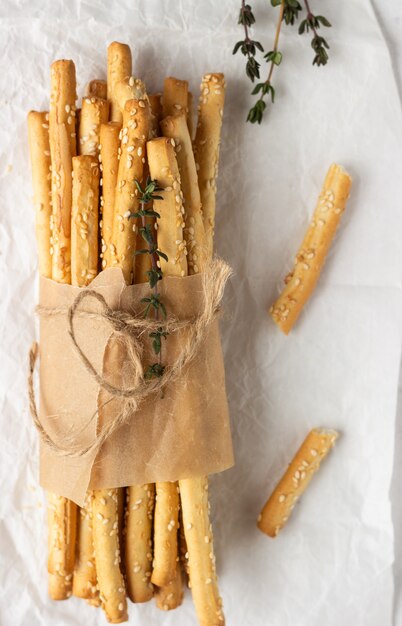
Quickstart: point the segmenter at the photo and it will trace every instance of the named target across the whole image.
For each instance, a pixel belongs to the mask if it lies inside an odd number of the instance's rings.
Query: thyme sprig
[[[259,97],[248,113],[247,121],[260,124],[267,105],[266,98],[270,98],[273,104],[275,100],[275,91],[272,81],[274,69],[280,65],[283,59],[283,54],[278,48],[282,23],[293,26],[298,20],[303,8],[298,0],[271,0],[271,5],[275,7],[280,6],[273,46],[263,57],[269,65],[267,79],[262,82],[258,82],[251,93]],[[242,0],[238,22],[244,29],[244,39],[236,43],[233,50],[234,55],[240,50],[247,58],[246,67],[246,73],[249,79],[254,83],[255,79],[260,79],[260,64],[257,59],[257,51],[264,52],[263,44],[250,38],[250,28],[256,21],[251,6]],[[312,65],[322,66],[328,62],[328,52],[329,46],[325,38],[319,35],[317,31],[321,26],[330,27],[330,22],[324,16],[312,14],[309,4],[309,0],[302,0],[306,11],[306,17],[300,24],[298,31],[301,36],[311,30],[313,34],[311,45],[315,53]]]
[[[158,249],[153,233],[153,225],[146,222],[146,218],[161,218],[159,213],[147,207],[153,200],[161,200],[164,198],[156,193],[163,190],[158,184],[156,180],[152,180],[148,175],[144,188],[138,180],[134,181],[137,189],[140,208],[137,212],[131,213],[129,217],[141,220],[141,226],[139,232],[147,247],[136,251],[135,255],[146,254],[150,255],[151,265],[151,269],[147,271],[148,280],[152,292],[150,296],[142,298],[141,302],[145,303],[144,312],[144,318],[152,314],[155,320],[159,320],[161,315],[165,318],[167,314],[165,306],[160,297],[158,286],[159,281],[163,279],[163,273],[160,266],[160,257],[168,262],[168,256]],[[144,373],[144,378],[149,379],[162,376],[164,372],[165,367],[162,363],[162,339],[167,337],[168,333],[162,327],[158,327],[155,331],[149,333],[154,354],[158,357],[158,361],[148,366]]]

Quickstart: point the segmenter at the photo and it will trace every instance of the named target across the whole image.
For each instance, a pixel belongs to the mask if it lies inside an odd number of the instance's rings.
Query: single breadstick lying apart
[[[203,271],[206,261],[205,232],[202,215],[200,194],[198,186],[197,174],[192,145],[185,114],[181,113],[177,116],[170,116],[162,120],[160,124],[163,135],[174,140],[176,156],[181,180],[181,187],[184,197],[185,222],[184,235],[188,252],[188,271],[190,275]]]
[[[89,82],[86,88],[85,92],[87,97],[93,97],[100,98],[106,100],[107,98],[107,82],[102,79],[94,79]]]
[[[162,105],[163,117],[178,115],[183,112],[187,115],[188,97],[188,82],[184,80],[180,80],[173,77],[167,77],[164,81],[164,85],[162,101]]]
[[[57,600],[67,599],[71,595],[75,558],[75,552],[77,517],[77,507],[75,504],[64,497],[48,493],[48,526],[49,530],[48,541],[48,571],[51,576],[49,578],[49,594],[52,599]]]
[[[107,123],[109,115],[109,102],[106,100],[92,96],[93,97],[85,97],[82,102],[79,129],[79,154],[84,155],[89,155],[98,156],[100,139],[100,130],[101,124]]]
[[[220,138],[225,94],[225,85],[224,74],[208,74],[204,76],[200,87],[201,91],[198,108],[198,120],[194,145],[195,160],[197,165],[199,186],[203,213],[207,247],[212,258],[213,241],[215,222],[216,192],[216,182],[218,171]]]
[[[132,75],[132,65],[131,52],[128,45],[117,42],[113,42],[108,46],[107,63],[107,96],[110,103],[110,120],[122,123],[122,114],[117,99],[115,91],[115,87],[118,82]]]
[[[124,579],[120,567],[120,552],[118,518],[118,498],[117,489],[103,489],[94,491],[93,504],[93,533],[96,565],[101,604],[110,623],[120,623],[128,620],[126,595]]]
[[[275,537],[285,524],[291,514],[296,502],[305,490],[323,460],[333,446],[339,434],[333,430],[313,429],[308,435],[297,452],[285,473],[262,510],[257,523],[259,529],[270,537]]]
[[[132,602],[146,602],[153,597],[153,586],[150,581],[152,570],[152,527],[155,493],[154,484],[133,485],[127,489],[127,501],[125,553],[127,592]]]
[[[81,155],[73,158],[73,191],[72,214],[71,251],[71,284],[77,286],[86,286],[97,276],[98,264],[98,217],[100,172],[98,158],[90,155]]]
[[[152,583],[160,587],[166,586],[175,579],[177,571],[178,551],[177,536],[179,508],[179,496],[177,483],[173,482],[161,482],[156,484],[156,496],[154,526],[154,551],[153,570],[151,578]]]
[[[200,626],[224,626],[224,617],[222,609],[222,601],[219,595],[213,546],[212,528],[209,518],[208,477],[201,477],[181,480],[179,482],[184,531],[188,550],[188,559],[189,575],[193,599]]]
[[[177,565],[175,578],[165,586],[157,588],[155,599],[157,607],[162,610],[168,611],[176,608],[182,604],[183,596],[184,595],[183,588],[182,572],[180,564],[179,562]]]
[[[143,177],[145,158],[146,141],[149,135],[150,119],[150,111],[148,102],[144,100],[129,100],[125,106],[123,125],[121,133],[121,153],[119,163],[117,184],[116,189],[113,219],[112,240],[110,244],[110,262],[112,266],[121,266],[127,284],[131,284],[133,276],[133,266],[136,243],[136,225],[130,217],[130,212],[135,212],[138,207],[137,190],[135,180],[141,181]]]
[[[86,497],[84,506],[79,509],[77,539],[76,558],[73,581],[73,595],[83,598],[99,604],[99,592],[97,586],[97,578],[93,539],[93,518],[92,503],[93,495],[90,491]]]
[[[75,104],[77,96],[76,93],[76,76],[74,63],[70,60],[57,60],[51,66],[51,86],[50,99],[49,122],[50,143],[52,146],[52,138],[53,128],[57,125],[64,124],[66,128],[70,145],[70,153],[71,157],[76,155],[76,128],[75,124],[76,108]]]
[[[296,256],[294,269],[285,279],[286,286],[280,296],[270,309],[271,316],[280,329],[287,335],[290,331],[298,318],[304,305],[313,291],[318,280],[329,249],[344,210],[349,196],[352,180],[349,174],[339,165],[332,164],[328,172],[319,199],[307,232]]]
[[[52,261],[50,253],[50,244],[51,232],[50,228],[51,212],[51,164],[49,138],[48,112],[44,112],[30,111],[28,115],[28,131],[32,177],[34,196],[34,202],[36,222],[36,236],[38,248],[39,266],[39,274],[50,279],[52,275]]]
[[[119,136],[121,129],[121,125],[117,122],[110,122],[101,125],[100,132],[100,152],[99,156],[102,174],[102,194],[101,199],[102,215],[101,240],[102,248],[101,254],[102,262],[102,269],[110,265],[110,261],[109,257],[110,253],[109,247],[111,242],[112,236],[115,195],[118,174],[120,141]]]

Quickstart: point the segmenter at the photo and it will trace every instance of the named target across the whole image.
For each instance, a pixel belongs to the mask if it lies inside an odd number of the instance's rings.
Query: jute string
[[[70,337],[72,344],[87,372],[97,383],[113,397],[123,399],[121,411],[105,426],[100,429],[92,442],[83,446],[76,443],[77,433],[64,437],[65,445],[61,445],[52,438],[46,430],[40,419],[37,408],[34,390],[34,374],[38,351],[38,346],[35,342],[30,349],[29,361],[28,389],[30,409],[33,421],[43,443],[59,456],[80,457],[96,453],[110,436],[124,424],[128,422],[144,400],[155,394],[180,378],[184,370],[196,356],[210,324],[218,313],[226,282],[231,274],[231,269],[223,260],[215,258],[206,268],[202,276],[202,284],[204,297],[203,308],[199,315],[187,320],[179,320],[172,316],[163,321],[158,321],[137,317],[125,311],[110,309],[103,296],[94,290],[88,289],[79,292],[71,307],[37,307],[38,314],[43,317],[67,316]],[[80,346],[76,338],[74,321],[81,317],[107,321],[124,341],[127,356],[132,372],[133,387],[120,388],[109,383],[102,374],[98,372]],[[142,344],[139,338],[146,332],[151,332],[161,327],[170,334],[186,330],[181,336],[181,350],[173,364],[166,366],[162,377],[145,380],[141,359],[142,353]],[[102,306],[102,312],[87,312],[77,308],[87,298],[96,299]],[[97,410],[80,431],[84,430],[92,420],[97,417]]]

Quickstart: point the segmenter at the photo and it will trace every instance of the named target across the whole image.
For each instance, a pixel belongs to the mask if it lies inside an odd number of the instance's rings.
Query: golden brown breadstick
[[[175,143],[175,151],[181,179],[181,187],[184,197],[185,222],[184,235],[188,252],[188,271],[189,275],[204,271],[206,260],[205,232],[202,215],[200,194],[198,186],[197,174],[191,140],[184,112],[176,117],[170,116],[160,122],[162,134],[166,137],[173,138]]]
[[[131,486],[127,490],[127,501],[125,557],[127,590],[128,595],[132,602],[146,602],[153,597],[153,586],[150,581],[152,572],[152,526],[154,503],[154,484],[149,484]]]
[[[349,196],[352,180],[349,174],[339,165],[333,164],[329,169],[315,210],[307,232],[296,256],[294,268],[285,279],[286,286],[279,297],[270,309],[271,316],[280,329],[287,335],[297,320],[304,305],[313,291],[321,273],[327,254],[344,210]]]
[[[213,547],[212,527],[209,520],[208,483],[207,477],[179,480],[184,531],[188,550],[189,575],[193,599],[200,626],[224,626],[224,617],[222,609],[222,601],[219,595]]]
[[[50,244],[51,232],[50,228],[51,212],[51,164],[49,138],[48,112],[42,112],[30,111],[28,115],[28,132],[34,196],[34,202],[36,221],[36,237],[38,244],[39,270],[40,275],[51,278],[52,274],[52,261],[50,253]]]
[[[92,492],[88,492],[86,498],[84,506],[79,509],[77,535],[76,558],[73,581],[73,593],[75,596],[90,600],[99,604],[99,592],[97,586],[96,564],[95,560],[93,538],[93,519],[92,502],[93,496]]]
[[[71,244],[71,284],[77,286],[87,286],[97,274],[98,266],[98,218],[99,196],[99,182],[100,176],[99,163],[96,156],[86,155],[73,157],[73,190]]]
[[[175,578],[169,583],[166,586],[157,588],[155,598],[157,607],[162,610],[168,611],[176,608],[182,604],[183,596],[184,595],[183,588],[182,571],[179,562],[177,565]]]
[[[214,229],[215,223],[216,187],[216,180],[218,172],[220,138],[225,94],[225,82],[223,74],[208,74],[203,77],[201,85],[201,92],[198,109],[198,120],[194,145],[195,160],[197,165],[199,186],[206,234],[207,248],[211,257],[212,255]]]
[[[110,623],[120,623],[128,620],[125,584],[120,568],[120,551],[118,521],[118,500],[117,489],[104,489],[94,491],[93,506],[93,531],[96,565],[101,604]]]
[[[189,90],[188,94],[187,103],[187,123],[191,140],[193,140],[194,136],[194,122],[193,124],[194,117],[193,96],[191,92]]]
[[[188,82],[184,80],[180,80],[173,77],[165,77],[162,101],[163,117],[178,115],[183,112],[187,114],[188,94]]]
[[[177,483],[173,482],[158,482],[156,485],[156,496],[154,526],[154,553],[153,570],[151,578],[152,583],[160,587],[164,587],[174,580],[176,576],[178,567],[178,549],[177,538],[179,507],[179,496]]]
[[[107,82],[102,79],[94,79],[89,82],[86,88],[85,94],[89,97],[93,97],[100,98],[106,100],[107,98]]]
[[[123,117],[116,98],[115,87],[118,82],[132,75],[132,65],[131,52],[128,45],[117,42],[113,42],[108,46],[107,65],[107,93],[110,104],[110,120],[122,123],[122,119]]]
[[[126,102],[133,99],[147,99],[145,85],[141,80],[132,76],[128,76],[122,80],[118,81],[115,86],[115,98],[122,114],[123,115]]]
[[[333,430],[313,429],[308,435],[297,452],[285,473],[268,500],[258,518],[257,524],[259,529],[270,537],[275,537],[285,524],[291,514],[296,502],[305,490],[323,460],[333,446],[339,434]]]
[[[102,195],[100,204],[102,209],[102,223],[101,227],[102,249],[101,253],[102,265],[102,269],[110,265],[109,248],[112,236],[114,206],[118,172],[120,143],[119,134],[121,130],[121,125],[117,122],[110,122],[101,125],[100,132],[100,157],[102,176]]]
[[[162,96],[161,92],[156,94],[152,94],[148,96],[151,109],[151,126],[152,138],[159,137],[159,123],[162,118]]]
[[[76,93],[76,81],[75,66],[72,60],[57,60],[51,66],[51,86],[50,99],[49,122],[50,144],[52,146],[52,136],[53,130],[57,125],[64,124],[68,135],[70,146],[70,153],[71,157],[76,155],[76,129],[75,124],[76,108],[75,104],[77,96]]]
[[[79,154],[84,155],[89,155],[98,156],[100,139],[100,125],[107,123],[109,115],[109,102],[106,100],[92,96],[93,97],[85,97],[82,102],[79,130]]]
[[[168,256],[168,261],[160,259],[162,272],[166,275],[186,276],[187,272],[186,245],[183,237],[184,219],[183,194],[180,185],[180,176],[174,150],[174,140],[165,138],[157,138],[147,142],[147,151],[150,174],[152,179],[156,179],[163,190],[157,194],[162,196],[163,200],[154,200],[154,210],[162,216],[158,220],[157,240],[159,248]]]
[[[121,133],[121,149],[115,198],[113,221],[112,238],[110,245],[110,262],[112,266],[121,266],[127,284],[132,284],[134,258],[136,242],[136,225],[134,220],[129,218],[130,212],[135,212],[138,207],[137,191],[134,180],[142,181],[145,159],[146,140],[149,134],[150,114],[148,101],[142,100],[129,100],[125,106],[123,126]]]
[[[50,575],[49,580],[49,593],[51,598],[55,600],[67,599],[71,595],[75,556],[76,529],[77,513],[77,507],[75,504],[64,497],[48,493],[48,571]]]

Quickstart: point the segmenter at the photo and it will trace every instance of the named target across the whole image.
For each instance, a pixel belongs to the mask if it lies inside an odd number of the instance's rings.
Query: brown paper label
[[[98,452],[81,457],[61,456],[42,443],[40,455],[40,483],[46,489],[82,504],[88,488],[110,488],[150,482],[174,480],[218,472],[233,466],[233,454],[226,394],[223,362],[217,319],[208,326],[200,349],[177,381],[169,385],[161,398],[160,392],[147,398],[123,426],[113,433]],[[72,436],[76,445],[84,446],[92,442],[100,428],[120,412],[122,400],[111,396],[100,388],[87,371],[74,348],[68,331],[67,310],[82,289],[40,278],[40,304],[44,307],[66,307],[66,314],[40,317],[40,419],[46,430],[57,443],[62,444]],[[74,323],[78,343],[95,368],[117,387],[130,386],[130,365],[126,357],[124,346],[106,320],[88,316],[78,316]],[[188,277],[166,277],[160,284],[161,296],[169,313],[180,319],[189,319],[199,314],[203,306],[202,276],[197,275]],[[149,294],[149,284],[126,286],[120,269],[114,268],[101,272],[88,287],[102,294],[110,308],[141,314],[144,305],[139,300]],[[172,364],[178,355],[185,330],[181,330],[163,341],[163,363]],[[86,311],[101,312],[99,303],[88,298],[83,307]],[[144,333],[144,361],[155,358],[147,351],[150,338]]]

